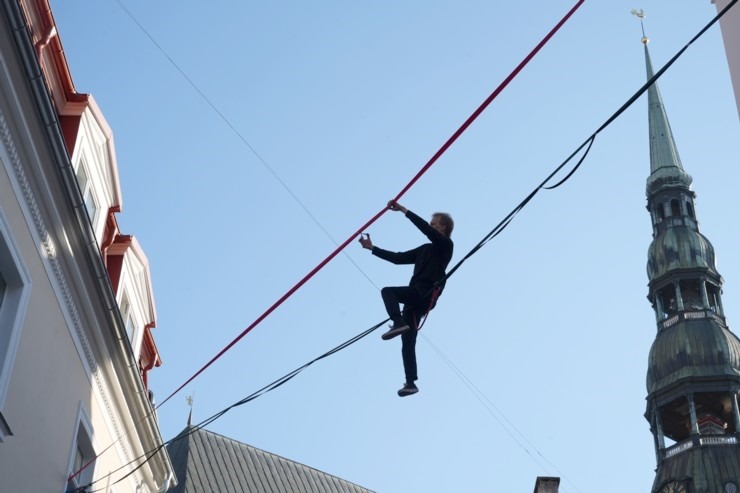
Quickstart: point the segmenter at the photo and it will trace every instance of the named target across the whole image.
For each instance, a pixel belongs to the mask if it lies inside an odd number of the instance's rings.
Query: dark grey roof
[[[187,427],[168,447],[178,484],[170,493],[333,493],[373,493],[372,491],[347,481],[265,451],[206,430]]]

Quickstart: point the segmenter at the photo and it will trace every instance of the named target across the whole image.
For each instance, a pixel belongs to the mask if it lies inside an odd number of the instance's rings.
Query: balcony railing
[[[736,445],[739,443],[737,437],[734,435],[710,435],[698,437],[700,446],[721,446]],[[669,447],[664,450],[664,458],[670,458],[694,447],[694,441],[690,438]]]
[[[718,436],[705,436],[700,438],[700,442],[702,446],[707,445],[734,445],[738,444],[736,436],[729,436],[722,435]]]
[[[683,320],[712,319],[718,322],[721,326],[726,327],[726,322],[724,318],[713,311],[709,309],[697,310],[679,312],[660,322],[659,323],[660,331],[668,328]]]
[[[693,443],[691,439],[688,439],[684,441],[674,445],[666,449],[665,450],[665,457],[669,458],[687,450],[693,447]]]

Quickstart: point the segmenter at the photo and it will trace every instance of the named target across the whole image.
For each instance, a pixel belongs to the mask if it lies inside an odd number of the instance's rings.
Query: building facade
[[[740,117],[740,7],[736,3],[719,21],[734,91],[735,99]],[[725,9],[730,4],[732,0],[711,0],[716,6],[718,13]]]
[[[740,388],[740,340],[728,327],[722,302],[722,278],[717,269],[713,245],[700,231],[694,204],[695,194],[691,188],[692,178],[683,168],[657,85],[653,84],[648,92],[651,172],[646,185],[647,206],[652,222],[653,239],[648,254],[649,299],[656,314],[657,334],[650,350],[647,377],[647,407],[646,414],[654,439],[657,467],[651,493],[736,493],[740,487],[740,413],[738,403]],[[646,38],[644,38],[647,74],[650,79],[653,74]]]
[[[147,382],[148,372],[161,363],[151,332],[157,321],[146,255],[134,237],[120,234],[115,215],[123,206],[112,133],[93,97],[75,91],[48,0],[0,0],[0,475],[3,491],[62,492],[66,491],[143,492],[165,491],[175,483],[172,466],[163,445]]]

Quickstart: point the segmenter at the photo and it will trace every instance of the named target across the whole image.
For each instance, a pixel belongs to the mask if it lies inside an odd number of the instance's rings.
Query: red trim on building
[[[73,154],[80,128],[82,114],[92,102],[90,96],[76,91],[50,6],[49,0],[33,0],[21,3],[41,67],[45,77],[46,83],[55,105],[60,127],[64,137],[69,156]],[[115,205],[109,209],[101,245],[101,254],[110,278],[114,293],[118,292],[125,253],[131,245],[133,236],[120,234],[115,214],[121,211],[120,205]],[[148,390],[148,373],[152,368],[161,366],[162,362],[151,332],[155,325],[155,321],[151,321],[145,325],[140,356],[141,376]]]
[[[140,356],[140,362],[142,377],[146,389],[149,390],[148,375],[149,371],[155,367],[161,366],[162,362],[151,332],[151,329],[155,327],[155,323],[151,322],[145,326],[145,327]]]
[[[41,20],[43,27],[43,33],[33,33],[35,46],[39,55],[48,47],[53,60],[59,80],[63,88],[66,101],[73,103],[84,103],[88,101],[88,94],[81,94],[76,92],[64,51],[56,29],[56,24],[48,0],[36,0],[36,4]]]

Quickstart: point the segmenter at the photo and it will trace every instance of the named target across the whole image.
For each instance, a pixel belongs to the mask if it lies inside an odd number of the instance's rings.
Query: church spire
[[[652,84],[648,90],[649,129],[650,141],[650,152],[651,174],[663,167],[683,169],[659,89],[657,84]],[[649,38],[643,36],[642,41],[644,48],[647,76],[649,81],[654,75],[652,64],[648,48]]]
[[[653,434],[657,465],[652,493],[711,493],[740,491],[740,407],[737,402],[740,391],[740,340],[730,331],[725,318],[721,297],[723,280],[717,270],[713,245],[700,232],[694,205],[695,194],[691,189],[692,178],[683,169],[657,83],[648,89],[650,153],[650,174],[647,180],[646,195],[653,228],[653,239],[648,252],[648,298],[656,314],[657,336],[650,350],[647,375],[647,409],[645,414]],[[643,38],[648,81],[654,76],[647,44],[648,38]]]
[[[652,84],[648,90],[648,109],[650,156],[651,174],[647,184],[647,191],[648,195],[658,192],[665,187],[679,185],[690,187],[693,178],[684,171],[660,92],[657,84]],[[647,76],[648,81],[652,78],[654,74],[648,46],[649,38],[643,36],[642,41],[644,48]]]

